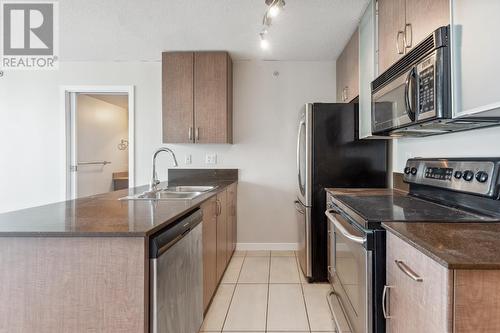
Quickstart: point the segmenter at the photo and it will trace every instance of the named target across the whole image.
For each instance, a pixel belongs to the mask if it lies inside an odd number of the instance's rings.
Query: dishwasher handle
[[[150,238],[149,257],[152,259],[157,258],[167,251],[171,247],[183,238],[197,225],[202,222],[202,213],[201,209],[197,209],[188,215],[181,218],[165,229],[158,232]]]

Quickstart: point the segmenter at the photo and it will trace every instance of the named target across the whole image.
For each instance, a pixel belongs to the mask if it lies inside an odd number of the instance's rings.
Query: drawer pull
[[[423,278],[421,277],[416,273],[407,265],[402,261],[400,260],[395,260],[395,262],[399,269],[408,276],[412,279],[417,282],[423,282]]]
[[[390,288],[393,288],[393,286],[391,286],[385,285],[383,289],[382,302],[382,307],[383,315],[385,319],[391,319],[392,317],[390,314]],[[386,305],[388,304],[389,306]]]

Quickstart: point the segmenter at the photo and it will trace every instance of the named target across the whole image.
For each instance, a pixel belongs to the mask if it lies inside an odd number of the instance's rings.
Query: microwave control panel
[[[418,97],[419,105],[419,112],[420,114],[435,110],[435,56],[433,55],[423,61],[417,65],[419,85]]]

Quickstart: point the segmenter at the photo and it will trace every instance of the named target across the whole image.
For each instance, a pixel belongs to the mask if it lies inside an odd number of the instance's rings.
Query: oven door
[[[330,235],[331,257],[329,272],[330,270],[330,280],[342,312],[341,314],[334,314],[334,317],[345,317],[346,320],[352,332],[359,333],[369,333],[373,332],[372,323],[372,313],[371,309],[372,303],[372,280],[371,276],[372,268],[372,251],[366,250],[366,244],[370,235],[350,222],[337,209],[330,209],[325,212],[330,226]]]
[[[416,68],[413,67],[397,77],[377,91],[372,93],[372,131],[375,135],[389,132],[395,129],[410,125],[415,122],[416,116],[418,92],[416,73]]]

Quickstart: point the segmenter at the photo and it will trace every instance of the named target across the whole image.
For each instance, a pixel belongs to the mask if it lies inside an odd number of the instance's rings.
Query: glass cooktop
[[[365,196],[343,195],[337,195],[336,197],[339,201],[362,217],[367,224],[386,222],[478,222],[499,221],[496,219],[455,208],[446,206],[408,195],[391,195],[369,195]],[[369,225],[364,226],[369,228]]]

